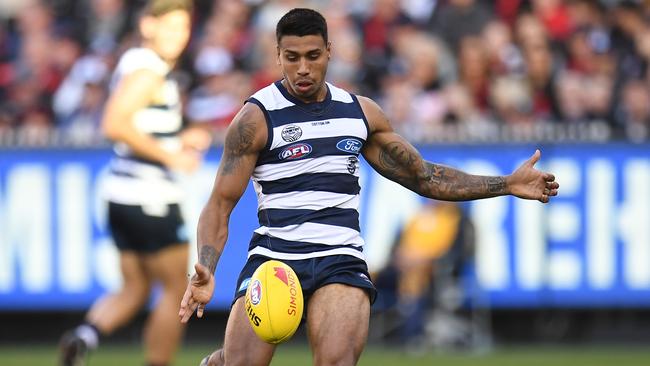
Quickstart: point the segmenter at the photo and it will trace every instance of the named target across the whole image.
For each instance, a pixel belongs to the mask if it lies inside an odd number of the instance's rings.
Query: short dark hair
[[[312,9],[302,8],[294,8],[285,14],[278,22],[276,28],[276,36],[278,44],[283,36],[294,36],[321,35],[327,45],[328,37],[327,24],[325,18],[318,12]]]

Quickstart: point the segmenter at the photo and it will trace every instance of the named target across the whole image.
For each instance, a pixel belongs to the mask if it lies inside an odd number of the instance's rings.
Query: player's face
[[[147,46],[151,48],[160,56],[167,61],[172,62],[177,60],[187,45],[191,32],[191,21],[189,13],[183,10],[176,10],[157,17],[146,16],[141,23],[141,30]]]
[[[318,35],[309,35],[305,36],[283,36],[278,45],[278,64],[282,67],[282,71],[286,82],[286,86],[290,93],[302,100],[307,101],[313,101],[322,99],[326,94],[326,89],[324,84],[325,76],[330,56],[330,45],[326,44],[322,36]]]

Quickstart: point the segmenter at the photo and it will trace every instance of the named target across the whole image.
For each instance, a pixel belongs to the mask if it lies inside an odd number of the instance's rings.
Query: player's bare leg
[[[225,365],[232,366],[265,366],[269,365],[276,347],[261,340],[254,332],[248,320],[244,307],[244,296],[237,299],[231,310],[226,328],[225,340],[223,348],[212,353],[208,358],[201,363],[201,366],[221,366]]]
[[[150,276],[162,285],[162,294],[148,318],[143,332],[145,348],[145,356],[149,365],[166,365],[170,363],[180,343],[186,325],[178,321],[177,309],[187,285],[188,245],[173,245],[145,257],[145,267]]]
[[[149,296],[149,286],[150,282],[140,259],[136,253],[123,250],[120,254],[120,267],[123,279],[123,286],[119,291],[108,295],[95,302],[86,316],[86,323],[65,333],[62,337],[60,344],[61,359],[60,364],[64,366],[79,366],[85,364],[88,351],[97,347],[100,334],[105,335],[109,334],[130,320],[142,306]]]
[[[115,330],[130,321],[133,317],[141,308],[149,296],[150,286],[150,281],[139,256],[134,252],[128,251],[120,252],[120,266],[123,279],[123,286],[119,291],[103,297],[92,306],[86,317],[87,322],[94,325],[103,335],[110,334]]]
[[[336,365],[356,365],[365,346],[368,334],[370,307],[369,297],[366,292],[362,289],[342,284],[331,284],[318,289],[309,300],[307,320],[309,341],[313,354],[313,364],[317,366]]]

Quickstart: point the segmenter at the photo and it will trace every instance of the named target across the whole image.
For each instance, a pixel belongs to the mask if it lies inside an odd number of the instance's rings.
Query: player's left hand
[[[555,181],[555,176],[550,173],[539,171],[533,167],[539,160],[541,156],[541,152],[537,149],[534,154],[507,178],[508,187],[511,194],[520,198],[537,200],[543,203],[549,202],[550,197],[558,195],[559,183]]]
[[[205,305],[209,302],[213,294],[215,285],[214,276],[208,268],[197,262],[195,265],[196,274],[194,274],[190,280],[180,305],[179,316],[182,323],[187,323],[187,322],[195,311],[200,319],[203,315]]]

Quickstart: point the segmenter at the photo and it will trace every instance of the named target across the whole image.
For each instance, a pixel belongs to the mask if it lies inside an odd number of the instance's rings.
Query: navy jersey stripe
[[[320,210],[292,209],[267,209],[258,211],[258,217],[260,225],[270,227],[282,227],[300,224],[308,222],[322,224],[344,227],[355,230],[360,232],[359,219],[358,211],[354,209],[346,209],[332,207]]]
[[[152,136],[156,138],[175,137],[176,137],[179,135],[180,129],[179,130],[167,132],[154,132],[148,133]]]
[[[363,252],[363,248],[349,245],[333,245],[309,243],[284,240],[254,233],[249,246],[249,251],[258,246],[270,249],[274,251],[283,252],[302,254],[305,254],[341,248],[347,248]]]
[[[308,110],[303,106],[294,105],[281,109],[268,111],[270,117],[273,121],[275,127],[303,122],[327,120],[329,118],[351,118],[358,119],[362,116],[356,103],[345,103],[333,100],[328,103],[320,113],[315,113]]]
[[[368,137],[370,134],[370,130],[369,123],[362,108],[357,96],[353,94],[350,94],[350,95],[354,101],[354,103],[358,109],[360,114],[361,115],[365,125],[368,132]]]
[[[320,191],[338,193],[350,195],[355,195],[360,192],[360,188],[357,177],[351,174],[337,173],[308,173],[286,178],[268,181],[258,181],[262,189],[263,194],[285,193],[303,191]]]
[[[290,161],[294,161],[309,158],[316,158],[326,156],[343,155],[358,156],[360,151],[361,146],[365,143],[364,139],[354,136],[336,136],[332,137],[301,140],[295,143],[264,151],[259,157],[256,166],[267,164],[276,164]],[[356,152],[352,151],[346,151],[344,146],[339,148],[338,143],[347,140],[358,140],[362,144],[358,144],[359,148]],[[299,148],[304,144],[309,145],[310,150],[308,154],[302,154],[298,157],[290,152],[292,148]]]
[[[246,101],[256,105],[261,109],[264,115],[267,127],[267,140],[264,151],[268,151],[270,147],[273,140],[273,128],[271,119],[267,110],[264,106],[262,102],[261,102],[255,98],[251,97]]]

